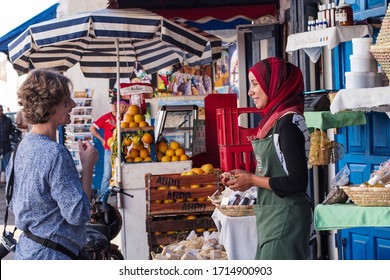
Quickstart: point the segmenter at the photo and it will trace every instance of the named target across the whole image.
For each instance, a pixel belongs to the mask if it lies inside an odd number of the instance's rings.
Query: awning
[[[12,30],[2,37],[0,39],[0,51],[6,53],[8,56],[8,44],[12,41],[30,26],[30,25],[42,22],[48,20],[56,18],[57,12],[57,8],[59,4],[58,2],[50,7],[19,26]]]

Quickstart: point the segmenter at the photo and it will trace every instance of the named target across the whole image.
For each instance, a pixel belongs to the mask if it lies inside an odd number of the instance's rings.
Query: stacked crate
[[[148,243],[150,252],[159,253],[160,245],[167,245],[179,240],[185,239],[190,231],[194,230],[200,234],[205,230],[214,231],[216,227],[211,217],[215,207],[208,198],[218,191],[221,191],[220,176],[220,170],[216,170],[211,174],[194,175],[174,174],[168,174],[158,175],[146,174],[145,179],[147,206],[146,213],[146,225],[148,237]]]
[[[255,108],[222,108],[216,110],[217,118],[217,131],[220,159],[220,166],[223,171],[229,171],[235,169],[242,169],[248,171],[254,172],[256,165],[256,160],[251,143],[251,138],[256,135],[258,128],[246,128],[239,125],[239,119],[240,115],[254,113],[259,113],[259,110]]]

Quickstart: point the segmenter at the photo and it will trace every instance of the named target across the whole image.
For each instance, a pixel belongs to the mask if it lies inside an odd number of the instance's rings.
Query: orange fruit
[[[180,157],[180,161],[182,161],[189,160],[189,156],[185,154],[181,156]]]
[[[205,228],[197,228],[196,227],[195,232],[199,233],[203,233],[205,230]]]
[[[132,143],[131,138],[127,137],[124,137],[122,142],[124,146],[130,146]]]
[[[158,151],[156,153],[156,158],[158,162],[161,162],[161,160],[164,155],[162,152]]]
[[[175,155],[179,157],[185,154],[185,152],[183,148],[179,148],[175,150]]]
[[[121,122],[120,127],[123,128],[128,128],[129,127],[129,123],[125,122]]]
[[[127,157],[126,155],[125,160],[126,163],[130,163],[134,162],[134,159],[131,157]]]
[[[147,122],[143,120],[144,121],[139,122],[139,127],[145,127],[149,126],[148,122]]]
[[[141,139],[143,140],[141,141],[147,144],[151,144],[153,141],[154,140],[152,135],[149,133],[148,132],[144,133],[144,134]]]
[[[171,157],[169,156],[165,156],[167,155],[163,156],[161,159],[161,162],[170,162],[171,161]]]
[[[132,148],[137,150],[140,151],[143,149],[144,149],[144,145],[143,142],[139,141],[141,142],[139,142],[136,144],[133,143],[133,144]]]
[[[158,145],[158,151],[162,152],[164,155],[165,153],[166,152],[168,148],[168,144],[165,142],[160,142]]]
[[[214,168],[212,164],[209,163],[207,164],[202,165],[201,169],[205,172],[203,173],[209,174],[214,172]]]
[[[145,158],[149,157],[149,152],[147,148],[143,148],[139,151],[141,152],[139,153],[141,158],[145,159]]]
[[[140,107],[137,105],[133,104],[131,105],[130,105],[128,109],[128,113],[133,116],[134,116],[140,113]]]
[[[193,168],[192,170],[195,174],[200,175],[204,174],[204,171],[200,168]]]
[[[172,156],[171,160],[172,162],[176,161],[180,161],[180,157],[176,156]]]
[[[136,122],[134,121],[130,123],[128,127],[132,128],[136,128],[139,127],[139,124]]]
[[[139,156],[139,151],[133,148],[129,151],[128,155],[132,158],[134,159]]]
[[[139,135],[136,135],[132,137],[132,140],[133,144],[138,144],[140,141],[141,140]]]
[[[131,115],[127,113],[127,114],[124,115],[123,121],[129,123],[133,122],[134,121],[134,117]]]
[[[192,220],[198,218],[194,215],[188,215],[186,219],[188,220]]]
[[[139,157],[134,158],[134,162],[143,162],[143,158],[138,156]]]
[[[136,114],[135,116],[134,114],[134,121],[137,123],[139,123],[144,120],[144,116],[140,114]]]
[[[110,137],[107,141],[107,145],[110,147],[115,140],[114,137]]]
[[[175,150],[179,148],[180,148],[180,144],[179,143],[175,141],[171,141],[169,145],[169,148],[173,150]]]
[[[145,158],[144,157],[144,162],[151,162],[152,160],[153,159],[149,156]]]
[[[175,155],[175,151],[169,148],[170,149],[167,149],[165,153],[166,155],[171,157]]]

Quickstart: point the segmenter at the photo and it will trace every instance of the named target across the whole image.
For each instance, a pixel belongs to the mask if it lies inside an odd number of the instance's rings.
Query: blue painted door
[[[339,134],[335,135],[335,140],[344,146],[344,157],[336,163],[336,169],[337,171],[346,165],[351,169],[350,181],[355,184],[359,184],[369,179],[372,171],[378,168],[380,163],[384,162],[390,158],[390,118],[384,113],[372,112],[370,113],[366,113],[367,125],[345,127],[341,129]]]
[[[339,259],[346,260],[390,260],[390,227],[383,227],[379,228],[372,227],[368,228],[360,228],[346,229],[338,231],[338,241],[337,242]]]

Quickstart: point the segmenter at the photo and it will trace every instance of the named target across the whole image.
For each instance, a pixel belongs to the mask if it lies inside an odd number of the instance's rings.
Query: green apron
[[[308,248],[311,220],[311,210],[309,202],[305,194],[280,198],[268,189],[258,188],[257,204],[254,207],[256,218],[258,241],[258,245],[255,259],[270,260],[307,259]],[[256,156],[257,164],[256,175],[268,177],[274,177],[287,176],[283,168],[277,155],[273,139],[276,123],[272,131],[271,135],[263,139],[257,139],[252,141],[253,150]]]

